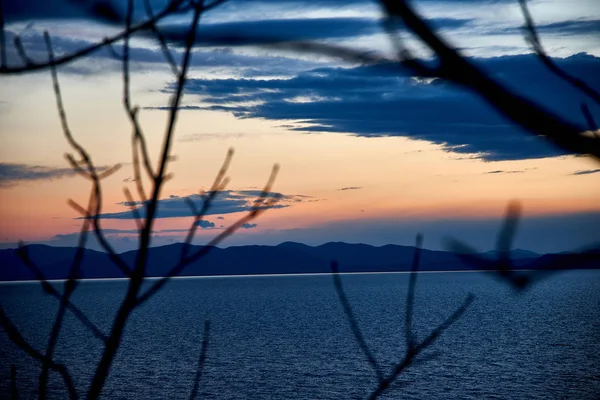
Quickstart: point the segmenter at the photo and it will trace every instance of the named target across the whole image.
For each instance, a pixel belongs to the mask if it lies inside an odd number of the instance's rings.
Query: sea
[[[367,399],[378,385],[378,378],[356,341],[330,275],[212,277],[176,279],[132,314],[103,392],[103,399],[189,399],[199,362],[205,321],[211,321],[205,358],[197,394],[201,399]],[[413,316],[413,330],[416,341],[422,340],[458,307],[469,293],[476,297],[467,312],[416,358],[380,398],[396,399],[600,399],[600,271],[571,271],[554,274],[521,292],[485,272],[418,273]],[[406,296],[410,274],[402,273],[343,274],[341,278],[358,325],[384,376],[388,376],[405,355]],[[58,305],[56,300],[42,291],[38,283],[0,283],[0,305],[34,349],[45,349]],[[68,312],[54,358],[68,367],[80,396],[84,398],[104,345]],[[122,280],[98,280],[81,282],[72,300],[103,332],[108,332],[128,284]],[[0,330],[0,398],[11,398],[10,365],[16,365],[16,383],[20,399],[35,399],[41,364],[13,344]],[[50,374],[49,399],[68,398],[59,374]],[[62,282],[54,282],[55,287],[62,290]]]

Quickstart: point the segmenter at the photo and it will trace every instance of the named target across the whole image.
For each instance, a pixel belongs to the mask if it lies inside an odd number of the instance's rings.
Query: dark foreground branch
[[[188,400],[193,400],[197,399],[200,382],[206,361],[206,357],[207,353],[210,335],[210,321],[206,321],[204,325],[203,336],[200,353],[195,375],[194,380],[193,386]]]
[[[423,350],[433,345],[444,332],[460,319],[474,300],[474,296],[470,293],[458,308],[438,326],[430,332],[428,336],[420,342],[416,340],[413,332],[414,296],[416,285],[422,241],[422,235],[417,235],[415,250],[407,293],[405,322],[406,352],[405,357],[395,365],[391,373],[386,376],[381,371],[380,365],[371,351],[358,324],[352,307],[346,296],[339,274],[338,262],[332,261],[331,266],[334,285],[355,339],[361,350],[364,354],[369,364],[376,374],[378,379],[378,385],[370,395],[368,399],[376,399],[386,391],[408,367],[414,364]]]
[[[4,311],[3,307],[0,306],[0,324],[12,342],[18,347],[31,357],[43,363],[47,362],[49,369],[53,370],[61,375],[68,390],[69,398],[73,400],[78,398],[77,392],[71,377],[67,369],[64,365],[51,360],[47,361],[46,356],[33,348],[24,338],[9,318]]]
[[[175,276],[179,275],[187,266],[209,254],[215,247],[239,229],[245,224],[252,221],[268,209],[275,205],[279,199],[278,197],[269,197],[271,190],[279,169],[279,165],[275,165],[272,170],[268,181],[250,211],[227,228],[214,238],[207,244],[203,246],[196,252],[190,255],[185,255],[182,253],[182,260],[170,270],[165,277],[160,279],[138,298],[137,304],[140,305],[144,303],[154,295]]]
[[[154,29],[159,22],[173,15],[185,13],[196,8],[195,2],[191,1],[175,0],[171,0],[163,10],[147,20],[134,24],[129,28],[82,49],[56,58],[41,62],[37,62],[30,59],[22,48],[17,47],[17,50],[21,49],[21,57],[24,64],[16,66],[7,66],[6,63],[0,64],[0,75],[8,75],[21,74],[44,69],[51,67],[55,67],[81,59],[102,48],[113,44],[135,33]],[[203,13],[217,7],[227,0],[216,0],[201,7]],[[5,59],[6,46],[3,40],[3,34],[0,44],[0,55],[4,61]],[[20,37],[17,37],[17,44]],[[4,29],[0,30],[4,33]]]
[[[56,300],[61,301],[62,296],[55,287],[50,284],[39,268],[37,266],[30,258],[25,247],[21,244],[19,246],[18,255],[27,267],[31,270],[45,292],[55,298]],[[92,322],[89,319],[77,306],[70,301],[66,301],[66,308],[86,327],[91,331],[94,336],[103,341],[105,341],[106,337],[102,331]]]
[[[467,310],[474,300],[474,295],[469,294],[458,308],[441,324],[436,328],[422,341],[415,346],[414,346],[412,350],[409,349],[403,360],[394,367],[393,372],[382,381],[369,397],[369,399],[376,399],[385,392],[398,377],[411,365],[416,361],[416,357],[424,350],[434,344],[441,335],[456,322],[458,321]]]
[[[594,89],[582,80],[570,74],[558,67],[554,61],[548,56],[541,42],[534,22],[527,5],[527,0],[518,0],[525,20],[525,25],[524,27],[526,40],[527,40],[543,64],[558,77],[577,89],[594,101],[600,107],[600,93]]]

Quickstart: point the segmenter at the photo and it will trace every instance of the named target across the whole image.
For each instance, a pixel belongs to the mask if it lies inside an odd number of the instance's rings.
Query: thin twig
[[[375,373],[379,383],[384,382],[384,376],[378,363],[375,357],[371,351],[362,333],[358,324],[352,308],[349,302],[339,275],[339,267],[337,261],[332,261],[330,265],[334,282],[335,289],[347,319],[350,325],[351,330],[361,350]]]
[[[421,255],[421,249],[423,241],[422,234],[417,234],[412,265],[408,288],[406,301],[405,322],[405,326],[406,348],[410,351],[414,348],[415,340],[413,332],[412,319],[413,321],[414,298],[415,286],[416,288],[417,272],[419,267]]]
[[[437,339],[451,326],[460,319],[474,300],[474,296],[470,293],[463,302],[460,307],[455,310],[448,318],[428,335],[424,340],[413,347],[412,352],[409,348],[406,355],[401,362],[396,365],[392,373],[383,380],[371,394],[368,398],[372,400],[376,399],[384,393],[390,386],[410,365],[414,364],[417,356],[425,349],[434,344]]]
[[[197,261],[211,252],[215,246],[231,235],[245,224],[256,218],[263,212],[274,205],[278,199],[274,198],[269,201],[265,201],[270,192],[273,183],[277,174],[278,166],[274,165],[271,175],[261,194],[254,204],[251,210],[245,215],[239,219],[215,237],[207,244],[203,246],[194,254],[187,256],[171,269],[166,276],[157,281],[145,292],[141,295],[137,301],[138,305],[143,304],[154,295],[173,277],[178,275],[189,265]]]
[[[0,69],[6,68],[6,43],[5,30],[4,7],[4,0],[0,0]]]
[[[19,56],[26,66],[34,65],[32,60],[27,54],[25,50],[20,37],[19,36],[15,36],[13,40],[13,42]]]
[[[583,103],[580,106],[581,109],[585,119],[590,131],[596,131],[598,130],[598,126],[595,121],[591,113],[587,104]]]
[[[169,154],[176,117],[187,75],[188,68],[190,63],[192,46],[195,40],[198,23],[201,15],[207,8],[201,3],[189,3],[194,9],[194,14],[186,43],[186,48],[179,76],[177,93],[170,102],[173,109],[170,115],[157,173],[153,180],[154,186],[146,211],[144,226],[140,233],[139,249],[137,255],[134,268],[131,275],[127,292],[113,321],[113,325],[101,358],[97,366],[87,394],[88,399],[93,400],[100,396],[115,356],[121,343],[121,339],[131,312],[138,306],[138,295],[144,281],[154,219],[155,219],[161,190],[166,178],[166,165],[169,159]]]
[[[127,265],[116,252],[105,237],[100,226],[99,217],[102,206],[102,197],[99,177],[88,153],[74,138],[69,127],[65,109],[64,106],[56,68],[56,64],[53,63],[54,58],[54,54],[50,37],[48,32],[44,32],[44,36],[47,48],[49,60],[51,61],[50,68],[57,108],[63,132],[70,146],[73,147],[80,156],[90,175],[94,185],[95,209],[92,218],[95,236],[103,248],[108,254],[111,260],[121,271],[126,277],[131,273]],[[110,169],[113,173],[116,168]]]
[[[473,295],[469,294],[460,306],[453,313],[434,329],[430,333],[423,341],[417,342],[413,333],[414,295],[417,272],[420,260],[420,251],[422,244],[422,235],[417,235],[415,250],[406,302],[405,328],[406,332],[406,353],[403,359],[395,365],[392,372],[386,376],[382,373],[377,360],[371,351],[360,329],[351,305],[346,296],[339,274],[338,265],[335,261],[331,263],[335,288],[341,303],[355,339],[370,365],[377,374],[378,384],[376,388],[370,395],[368,399],[376,399],[387,390],[390,386],[407,368],[415,363],[419,354],[434,343],[445,331],[463,315],[474,299]]]
[[[123,80],[123,105],[128,116],[133,126],[132,145],[132,158],[134,174],[134,178],[139,196],[143,204],[147,200],[140,171],[138,150],[142,153],[142,157],[146,171],[151,179],[156,179],[152,170],[143,132],[137,118],[139,108],[131,106],[130,69],[129,70],[130,55],[129,34],[125,34],[124,39],[122,60]],[[126,22],[125,31],[130,32],[133,15],[133,1],[129,0],[125,24]]]
[[[503,224],[497,238],[496,249],[498,257],[498,263],[501,269],[508,272],[511,268],[510,254],[518,226],[521,215],[521,206],[519,201],[510,201],[508,204]]]
[[[67,281],[65,282],[63,294],[60,298],[59,307],[48,341],[41,373],[39,380],[39,386],[38,399],[46,399],[47,386],[49,373],[49,365],[52,361],[55,348],[58,341],[66,312],[70,303],[70,299],[76,288],[84,255],[90,221],[89,219],[84,219],[79,236],[76,252],[72,262]],[[88,207],[88,213],[94,207],[95,197],[93,191],[89,198]]]
[[[145,191],[142,179],[142,175],[140,169],[139,153],[141,144],[140,138],[143,137],[140,132],[139,134],[136,127],[134,129],[131,146],[132,146],[132,161],[134,173],[134,179],[138,195],[143,205],[147,201],[147,197]],[[133,125],[137,124],[136,115],[135,117],[135,111],[133,117],[135,121]],[[151,177],[151,178],[155,178],[152,174]],[[149,171],[150,175],[153,171]],[[149,168],[149,163],[147,165]]]
[[[0,324],[12,342],[31,357],[41,362],[45,362],[46,358],[43,354],[33,348],[23,337],[16,327],[8,317],[5,312],[2,306],[0,306]],[[49,361],[49,368],[55,371],[61,375],[69,392],[69,399],[74,400],[78,398],[77,392],[71,377],[67,369],[63,364],[59,364],[54,361]]]
[[[124,195],[128,203],[137,227],[140,231],[143,227],[141,217],[138,208],[134,206],[136,203],[128,188],[124,187],[123,189]]]
[[[24,65],[18,66],[0,66],[0,74],[20,74],[57,66],[75,61],[96,51],[109,44],[112,44],[122,39],[127,35],[140,31],[148,30],[160,21],[172,15],[189,11],[195,7],[193,3],[186,2],[188,5],[178,7],[185,2],[178,0],[176,1],[171,1],[164,10],[159,13],[152,19],[141,22],[134,25],[127,31],[122,31],[97,43],[93,44],[75,52],[44,62],[30,62]],[[202,13],[213,9],[219,6],[227,0],[216,0],[202,7]]]
[[[469,89],[477,94],[507,118],[518,124],[533,134],[545,137],[561,149],[583,154],[590,154],[600,161],[600,140],[581,134],[586,130],[579,126],[565,120],[539,105],[513,92],[489,77],[486,73],[462,56],[455,50],[420,16],[413,9],[407,0],[381,0],[389,18],[397,18],[416,35],[435,53],[439,60],[439,77],[449,80]]]
[[[210,321],[206,321],[204,325],[203,337],[200,354],[196,371],[194,379],[194,383],[189,397],[190,400],[194,400],[198,395],[199,386],[202,375],[206,361],[206,357],[207,353],[210,335]]]
[[[579,90],[591,99],[598,105],[600,105],[600,93],[595,90],[582,80],[569,74],[557,66],[552,59],[548,56],[543,47],[533,20],[528,8],[527,0],[518,0],[525,20],[525,24],[524,29],[526,33],[526,38],[539,58],[546,67],[557,76],[565,81],[572,86]]]
[[[12,363],[11,368],[11,373],[10,377],[11,387],[11,398],[14,400],[18,400],[19,398],[17,382],[16,377],[16,365]]]
[[[55,298],[59,301],[61,300],[62,296],[48,281],[37,266],[29,257],[25,247],[23,245],[19,245],[18,254],[21,259],[24,263],[34,274],[36,278],[40,283],[44,291]],[[83,311],[82,311],[70,301],[66,302],[67,307],[77,319],[79,319],[82,324],[89,329],[94,336],[103,341],[105,341],[106,337],[102,331],[92,322],[88,318]]]
[[[111,56],[116,60],[122,60],[123,56],[116,51],[113,45],[114,44],[108,43],[106,44],[106,48]],[[105,37],[104,41],[108,40]]]
[[[184,245],[182,247],[180,262],[184,260],[187,255],[189,248],[193,239],[199,223],[205,216],[212,204],[212,202],[218,193],[224,189],[228,179],[225,176],[232,159],[234,151],[230,148],[222,165],[208,193],[204,196],[202,208],[198,211],[195,206],[192,200],[188,198],[186,198],[194,216],[194,219],[184,241]]]
[[[177,65],[170,50],[166,41],[156,24],[151,24],[150,28],[152,32],[156,37],[159,42],[162,52],[174,75],[178,77],[179,70]],[[149,0],[144,0],[144,5],[146,13],[149,19],[152,20],[154,19],[154,14]]]
[[[123,105],[129,117],[134,128],[132,135],[132,159],[134,174],[134,179],[140,200],[144,205],[147,199],[143,185],[143,181],[140,171],[138,152],[138,143],[143,135],[137,119],[138,108],[132,108],[130,99],[131,95],[130,82],[130,72],[129,68],[130,56],[129,34],[124,37],[122,60],[123,80]],[[125,31],[130,31],[133,15],[133,0],[128,0]],[[136,208],[132,204],[130,208],[137,215],[136,220],[139,230],[143,226]],[[130,203],[134,203],[133,198],[129,193]],[[151,178],[154,178],[153,173],[149,171]],[[129,191],[127,191],[126,196],[128,195]]]

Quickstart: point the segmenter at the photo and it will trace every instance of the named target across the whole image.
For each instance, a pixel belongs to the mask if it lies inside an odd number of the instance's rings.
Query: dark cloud
[[[155,110],[168,111],[172,109],[173,109],[173,107],[167,106],[146,106],[148,107],[143,107],[144,109],[149,110]],[[196,106],[184,105],[179,107],[178,108],[178,109],[183,111],[190,110],[202,110],[203,108],[204,107]]]
[[[321,66],[323,63],[290,57],[271,55],[250,55],[237,53],[229,49],[215,48],[195,51],[191,62],[192,67],[205,69],[211,71],[232,70],[238,75],[245,75],[254,77],[277,76],[289,76],[300,71]],[[64,72],[83,75],[102,73],[108,71],[120,72],[121,66],[119,61],[115,60],[113,54],[104,47],[90,54],[77,62],[68,64],[64,68]],[[136,69],[161,68],[166,66],[164,56],[161,50],[156,48],[140,47],[133,42],[130,49],[131,68]],[[32,59],[38,61],[47,61],[47,51],[42,32],[33,29],[20,35],[21,40],[28,56]],[[83,49],[95,43],[89,39],[83,39],[56,35],[52,37],[53,49],[57,55],[68,54]],[[20,65],[23,61],[13,45],[8,45],[7,50],[7,64],[12,65]],[[176,62],[180,62],[183,55],[181,50],[173,45],[171,52]],[[6,42],[11,44],[15,37],[14,31],[6,30]],[[122,51],[121,45],[117,43],[112,46],[118,54]]]
[[[595,35],[600,34],[600,20],[566,20],[568,21],[563,21],[546,24],[536,24],[536,28],[539,34],[555,34],[564,36],[571,35]],[[495,33],[519,34],[523,32],[521,27],[516,27],[514,28],[508,28],[496,31]]]
[[[28,0],[5,1],[4,9],[5,19],[9,22],[35,20],[64,19],[91,20],[113,25],[122,23],[126,14],[126,2],[122,0]],[[377,4],[371,0],[321,0],[317,1],[305,0],[230,0],[207,14],[208,19],[214,15],[238,17],[242,19],[250,12],[270,10],[274,7],[288,9],[316,10],[326,8],[368,7],[376,9]],[[420,0],[424,2],[467,3],[487,4],[512,2],[512,0]],[[142,1],[134,0],[134,21],[138,21],[147,17]],[[168,0],[150,0],[151,6],[155,13],[162,9],[168,4]]]
[[[254,223],[245,223],[240,226],[244,229],[252,229],[257,227],[258,225]]]
[[[207,220],[199,220],[195,225],[199,227],[204,229],[211,228],[215,228],[215,223]]]
[[[523,173],[526,171],[522,170],[497,170],[493,171],[485,172],[485,174],[508,174],[519,173]]]
[[[118,22],[124,15],[123,2],[107,0],[80,0],[76,1],[68,0],[20,0],[16,1],[7,1],[3,3],[5,18],[7,22],[54,19],[80,19],[93,20],[114,23]]]
[[[366,137],[401,136],[424,140],[441,145],[448,151],[456,153],[469,153],[488,161],[511,160],[550,157],[567,154],[550,145],[547,141],[527,134],[481,100],[477,95],[440,80],[420,80],[408,77],[406,73],[385,65],[350,68],[319,68],[310,70],[288,79],[190,79],[186,87],[187,92],[203,96],[207,110],[230,112],[238,118],[261,118],[279,121],[294,121],[305,125],[291,129],[303,132],[328,132],[349,133]],[[579,106],[584,99],[580,92],[556,77],[533,54],[475,59],[471,60],[517,93],[537,102],[550,111],[576,123],[583,119]],[[600,58],[586,54],[577,54],[569,57],[553,59],[558,66],[588,82],[593,87],[600,87]],[[598,109],[593,112],[599,118]]]
[[[217,219],[220,220],[224,220],[225,218],[221,216],[218,216]]]
[[[593,169],[589,170],[580,170],[573,173],[570,175],[584,175],[596,173],[600,173],[600,169]]]
[[[300,19],[277,19],[227,22],[215,24],[203,24],[202,33],[197,41],[202,44],[215,44],[232,36],[263,37],[276,37],[282,40],[304,40],[346,38],[378,33],[382,31],[379,21],[375,19],[357,18],[304,18]],[[188,26],[170,27],[165,29],[165,37],[173,39],[182,39],[186,36],[179,37],[178,34],[187,35]]]
[[[344,187],[336,190],[340,191],[355,190],[363,189],[361,188],[363,187],[354,186],[350,187]]]
[[[206,215],[212,215],[225,214],[251,211],[253,203],[261,194],[261,190],[226,190],[218,193],[215,197],[209,210]],[[201,195],[195,194],[183,197],[171,195],[169,198],[159,200],[158,207],[157,218],[165,218],[188,217],[193,215],[187,200],[193,201],[199,208],[204,198]],[[296,195],[285,195],[280,193],[272,192],[266,197],[277,197],[280,199],[278,203],[266,208],[283,208],[288,207],[293,203],[303,201],[311,197]],[[130,210],[121,212],[100,214],[99,217],[105,219],[132,219],[133,216]],[[123,202],[122,205],[130,207],[134,205],[143,217],[145,211],[145,206],[140,202]],[[214,223],[206,221],[201,221],[199,226],[206,228],[215,228]]]
[[[202,32],[198,37],[196,43],[200,45],[248,45],[269,43],[274,41],[278,42],[306,40],[342,39],[384,33],[380,19],[349,17],[335,17],[331,18],[307,18],[295,19],[291,18],[256,20],[246,20],[202,25]],[[170,41],[176,43],[184,43],[190,26],[182,24],[177,26],[166,26],[162,31],[163,35]],[[469,19],[434,18],[427,21],[436,29],[454,29],[463,27],[473,21]]]
[[[0,163],[0,187],[8,187],[17,185],[24,182],[50,180],[75,176],[76,174],[72,168],[58,168],[43,166],[32,165],[12,163]],[[97,170],[103,170],[107,167],[101,167]]]

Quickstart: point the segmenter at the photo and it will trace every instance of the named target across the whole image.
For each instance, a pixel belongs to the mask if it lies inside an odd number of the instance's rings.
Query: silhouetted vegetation
[[[70,199],[68,204],[83,217],[78,246],[62,293],[52,286],[41,271],[29,258],[25,246],[18,252],[24,263],[35,275],[44,291],[60,304],[44,351],[34,349],[0,306],[0,324],[11,341],[42,366],[38,386],[38,398],[46,398],[49,374],[52,370],[62,377],[70,398],[99,398],[123,338],[125,328],[132,313],[164,287],[172,277],[179,275],[187,266],[208,254],[215,246],[277,202],[271,191],[278,167],[274,167],[270,177],[249,213],[231,225],[202,248],[192,251],[192,243],[199,223],[204,217],[217,193],[225,189],[228,181],[226,175],[233,154],[230,150],[201,206],[188,201],[193,218],[178,259],[163,278],[150,282],[146,279],[151,240],[159,200],[165,184],[171,178],[168,169],[179,110],[202,14],[226,2],[222,0],[206,3],[201,0],[170,0],[163,10],[154,14],[148,1],[144,2],[147,18],[143,21],[133,22],[133,1],[129,0],[126,13],[122,16],[109,2],[97,1],[95,17],[106,23],[123,27],[121,31],[81,50],[56,57],[49,32],[44,34],[48,60],[36,61],[29,57],[19,36],[15,36],[13,45],[20,56],[20,65],[8,65],[6,54],[5,23],[0,9],[0,75],[22,74],[45,69],[50,71],[63,134],[73,151],[65,156],[73,170],[91,183],[91,190],[86,207]],[[276,37],[228,36],[220,39],[220,43],[233,45],[250,44],[299,52],[317,53],[366,64],[380,64],[392,69],[410,70],[414,76],[444,79],[475,93],[508,119],[521,126],[533,135],[542,137],[562,149],[600,159],[600,140],[595,122],[586,103],[581,104],[583,124],[568,121],[496,81],[462,55],[432,28],[413,8],[408,0],[381,0],[384,26],[394,43],[397,58],[389,59],[343,46],[301,41],[286,41]],[[86,56],[105,46],[122,64],[123,93],[122,104],[132,126],[131,144],[136,196],[126,187],[123,192],[129,204],[143,203],[143,216],[135,206],[130,207],[139,231],[139,246],[135,262],[131,266],[115,251],[103,232],[100,216],[103,204],[102,182],[120,168],[119,164],[101,172],[94,163],[91,154],[77,140],[70,128],[56,68]],[[131,103],[129,39],[136,34],[152,37],[159,44],[177,82],[169,104],[169,116],[157,164],[154,168],[138,118],[139,109]],[[466,312],[473,299],[472,294],[422,340],[417,340],[412,323],[415,312],[414,302],[422,239],[418,236],[405,308],[405,354],[388,373],[384,372],[361,330],[341,282],[337,261],[331,264],[336,291],[358,346],[377,377],[377,384],[369,398],[378,398],[408,368],[418,360],[423,350],[429,347]],[[103,332],[71,300],[78,286],[86,242],[90,234],[94,235],[111,260],[128,279],[127,291],[108,332]],[[536,272],[516,273],[511,266],[510,252],[520,215],[519,203],[511,203],[508,208],[506,219],[497,239],[498,261],[490,261],[477,256],[474,249],[453,239],[448,246],[468,263],[492,273],[501,280],[518,289],[526,289],[542,277],[557,269],[600,260],[598,249],[590,249],[549,262]],[[74,385],[68,367],[54,360],[54,353],[67,311],[71,313],[103,344],[103,351],[85,396]],[[519,0],[525,20],[525,34],[534,51],[547,68],[582,92],[599,107],[600,94],[581,80],[563,71],[546,55],[525,0]],[[186,13],[194,14],[184,39],[172,37],[162,32],[159,23],[169,16]],[[399,29],[407,29],[433,52],[436,63],[429,63],[416,57],[400,38]],[[195,378],[190,390],[190,399],[197,397],[209,345],[209,322],[205,325]],[[169,48],[175,44],[184,46],[182,61],[177,64]],[[19,398],[14,365],[11,369],[12,398]],[[121,54],[110,46],[121,41],[123,45]],[[144,182],[149,182],[150,190],[146,189]]]

